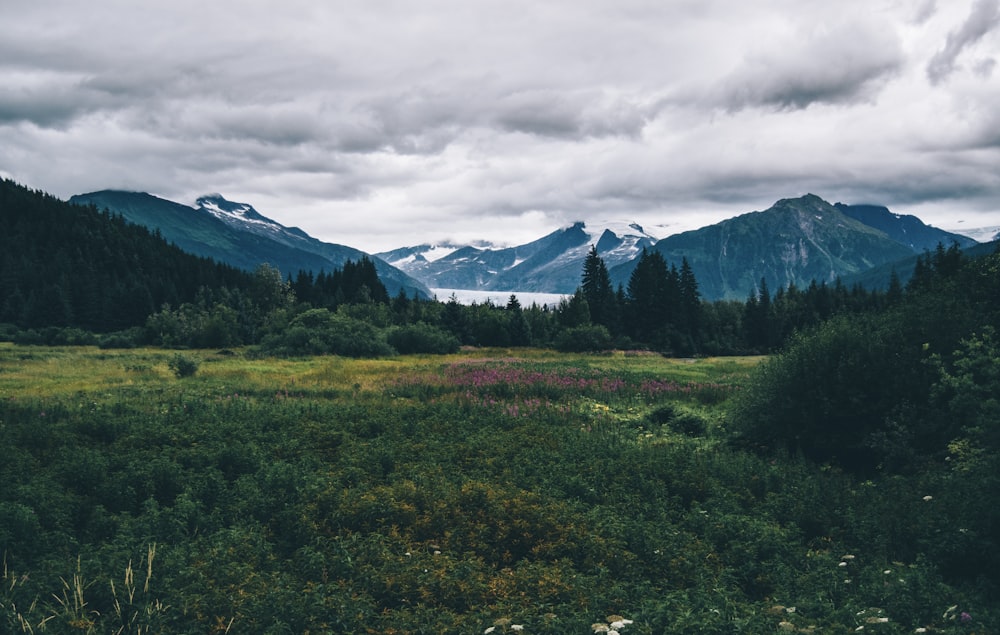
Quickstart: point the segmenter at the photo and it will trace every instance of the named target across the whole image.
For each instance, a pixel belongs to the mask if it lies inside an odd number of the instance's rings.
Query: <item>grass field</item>
[[[0,631],[70,633],[482,633],[486,632],[573,633],[619,630],[623,633],[921,632],[988,633],[998,619],[975,586],[954,584],[922,558],[928,527],[944,526],[948,509],[933,497],[933,484],[915,479],[859,479],[797,457],[746,452],[730,445],[726,425],[727,401],[744,384],[760,358],[674,360],[648,354],[569,355],[537,350],[469,350],[447,356],[407,356],[375,360],[254,358],[243,351],[182,351],[1,346],[0,353],[0,546],[3,555]],[[191,377],[176,376],[178,358],[197,366]]]

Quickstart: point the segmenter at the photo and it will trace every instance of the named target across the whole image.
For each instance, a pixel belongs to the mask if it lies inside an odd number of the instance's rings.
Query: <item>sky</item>
[[[528,242],[577,221],[629,220],[660,236],[707,225],[811,192],[831,202],[880,204],[946,229],[1000,224],[1000,0],[209,0],[0,0],[0,175],[62,198],[103,189],[142,191],[185,204],[208,192],[253,205],[262,214],[324,240],[374,252],[426,242],[488,240],[507,245]]]

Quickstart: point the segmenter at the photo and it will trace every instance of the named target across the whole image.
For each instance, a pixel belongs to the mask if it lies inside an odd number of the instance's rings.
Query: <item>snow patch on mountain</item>
[[[517,289],[523,292],[571,293],[579,284],[583,263],[591,249],[595,247],[608,267],[634,259],[646,248],[651,248],[659,238],[645,231],[639,223],[613,220],[594,223],[576,222],[528,244],[506,247],[480,243],[460,245],[450,242],[417,245],[380,253],[376,256],[408,273],[433,288],[486,290]]]
[[[945,230],[950,232],[968,237],[981,243],[991,242],[996,240],[1000,240],[1000,226],[990,226],[986,227],[971,228],[959,227]]]
[[[198,198],[196,202],[197,208],[210,214],[229,224],[240,226],[251,231],[262,229],[269,232],[279,232],[286,228],[273,221],[261,215],[250,204],[232,202],[227,200],[219,194],[210,194]]]

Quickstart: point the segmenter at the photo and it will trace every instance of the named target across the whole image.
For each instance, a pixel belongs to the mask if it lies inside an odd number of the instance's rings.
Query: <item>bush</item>
[[[460,347],[460,342],[455,336],[436,327],[422,322],[412,325],[394,327],[387,332],[387,342],[401,354],[415,354],[419,353],[440,354],[448,354],[457,352]]]
[[[569,328],[561,332],[556,338],[554,345],[556,349],[562,352],[595,352],[611,349],[612,339],[607,328],[601,325],[588,325]]]
[[[197,361],[182,354],[176,354],[168,363],[170,370],[174,373],[177,378],[183,378],[192,376],[197,372],[199,365]]]
[[[332,354],[350,357],[369,357],[390,356],[396,354],[395,350],[387,341],[384,331],[366,322],[333,313],[325,309],[311,309],[292,319],[287,329],[266,336],[260,346],[260,351],[267,354],[291,356]]]
[[[654,410],[647,415],[647,420],[654,424],[667,425],[672,431],[689,436],[703,436],[707,431],[707,424],[705,418],[696,412],[682,407],[678,407],[672,404],[667,404]]]
[[[919,341],[908,341],[893,316],[835,317],[809,334],[796,336],[784,352],[768,360],[756,369],[746,387],[737,395],[733,415],[733,428],[743,440],[752,444],[777,445],[819,460],[838,459],[846,466],[866,469],[877,466],[881,458],[873,448],[874,439],[885,432],[889,420],[903,408],[925,401],[931,381],[930,368],[922,361],[926,356]]]
[[[129,349],[134,348],[140,345],[143,338],[143,329],[140,327],[134,327],[131,329],[105,334],[99,337],[97,343],[100,348],[105,349]]]
[[[16,325],[9,323],[0,323],[0,341],[13,342],[20,331]]]

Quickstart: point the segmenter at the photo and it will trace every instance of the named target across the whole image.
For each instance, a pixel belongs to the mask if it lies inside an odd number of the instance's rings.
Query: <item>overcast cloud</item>
[[[186,204],[208,191],[254,205],[263,214],[325,240],[374,251],[446,238],[521,243],[577,220],[633,219],[663,235],[705,225],[811,191],[832,202],[879,203],[944,228],[1000,225],[1000,0],[844,0],[835,3],[806,0],[566,0],[422,0],[312,1],[6,0],[0,6],[0,174],[61,197],[107,188],[145,191]]]

